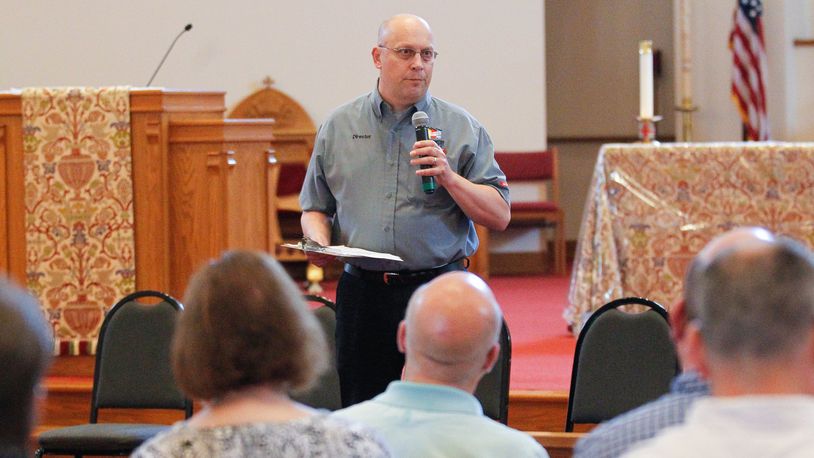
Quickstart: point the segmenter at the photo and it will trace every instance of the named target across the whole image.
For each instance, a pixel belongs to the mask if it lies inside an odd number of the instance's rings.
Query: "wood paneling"
[[[0,94],[0,182],[0,227],[0,268],[16,281],[21,284],[25,284],[25,253],[24,214],[23,151],[21,112],[22,108],[20,96],[13,94]]]
[[[61,356],[56,359],[50,370],[45,382],[46,397],[45,402],[45,414],[42,418],[44,426],[62,426],[86,421],[89,413],[90,395],[92,387],[93,357],[85,356]],[[567,407],[567,392],[551,391],[523,391],[515,390],[510,393],[509,415],[508,424],[514,428],[526,431],[564,432]],[[577,429],[581,431],[589,430],[591,427],[582,427]]]
[[[238,248],[275,252],[270,244],[269,202],[276,194],[276,181],[269,179],[278,163],[270,161],[269,151],[272,147],[271,120],[185,120],[170,122],[169,144],[170,224],[173,229],[170,237],[172,278],[170,292],[181,297],[190,275],[204,262],[220,255],[225,249]]]
[[[533,438],[545,448],[551,458],[571,458],[573,455],[573,450],[577,440],[582,437],[585,433],[575,432],[538,432],[530,432]]]

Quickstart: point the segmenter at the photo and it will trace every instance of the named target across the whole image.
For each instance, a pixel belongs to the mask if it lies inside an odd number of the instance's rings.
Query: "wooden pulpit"
[[[136,289],[156,289],[182,298],[189,276],[203,263],[230,248],[255,249],[275,253],[269,231],[269,213],[273,208],[279,170],[272,151],[272,119],[224,119],[225,105],[223,92],[208,92],[150,89],[139,89],[130,91],[130,107],[136,282]],[[19,92],[0,93],[0,269],[22,284],[26,284],[25,190],[23,161],[22,103]]]

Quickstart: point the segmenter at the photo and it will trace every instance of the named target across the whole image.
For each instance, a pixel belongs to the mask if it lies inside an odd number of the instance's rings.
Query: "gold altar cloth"
[[[685,271],[695,254],[713,237],[731,228],[744,225],[763,226],[776,233],[792,237],[810,246],[814,246],[814,143],[752,143],[607,144],[601,148],[596,164],[582,220],[569,293],[569,304],[563,315],[576,335],[587,315],[613,299],[629,296],[647,297],[669,308],[681,295]]]

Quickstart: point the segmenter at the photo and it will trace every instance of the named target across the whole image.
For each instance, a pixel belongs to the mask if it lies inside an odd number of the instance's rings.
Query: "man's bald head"
[[[814,320],[814,257],[809,249],[790,239],[774,236],[764,229],[743,228],[728,233],[714,240],[700,254],[687,279],[687,314],[699,328],[709,355],[724,359],[770,359],[793,355],[811,331]]]
[[[698,309],[699,299],[697,286],[704,272],[717,257],[726,252],[736,252],[743,253],[767,248],[777,241],[775,236],[765,228],[757,227],[738,227],[714,238],[697,254],[689,268],[685,281],[686,318],[691,319],[695,317]]]
[[[429,25],[426,20],[416,15],[403,13],[395,15],[383,21],[380,25],[378,31],[377,43],[382,44],[388,44],[390,35],[395,31],[423,29],[431,35],[431,30]]]
[[[404,321],[399,331],[399,345],[406,354],[406,376],[417,381],[431,381],[459,386],[463,384],[474,388],[479,380],[494,364],[502,319],[502,313],[492,292],[481,278],[466,272],[453,272],[442,275],[417,290],[410,300]]]

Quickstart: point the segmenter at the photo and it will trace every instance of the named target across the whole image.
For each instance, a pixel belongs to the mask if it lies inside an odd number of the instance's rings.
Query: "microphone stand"
[[[187,24],[181,32],[174,39],[163,57],[152,75],[146,85],[146,87],[149,87],[153,80],[164,63],[169,54],[178,40],[183,34],[192,29],[192,24]]]

